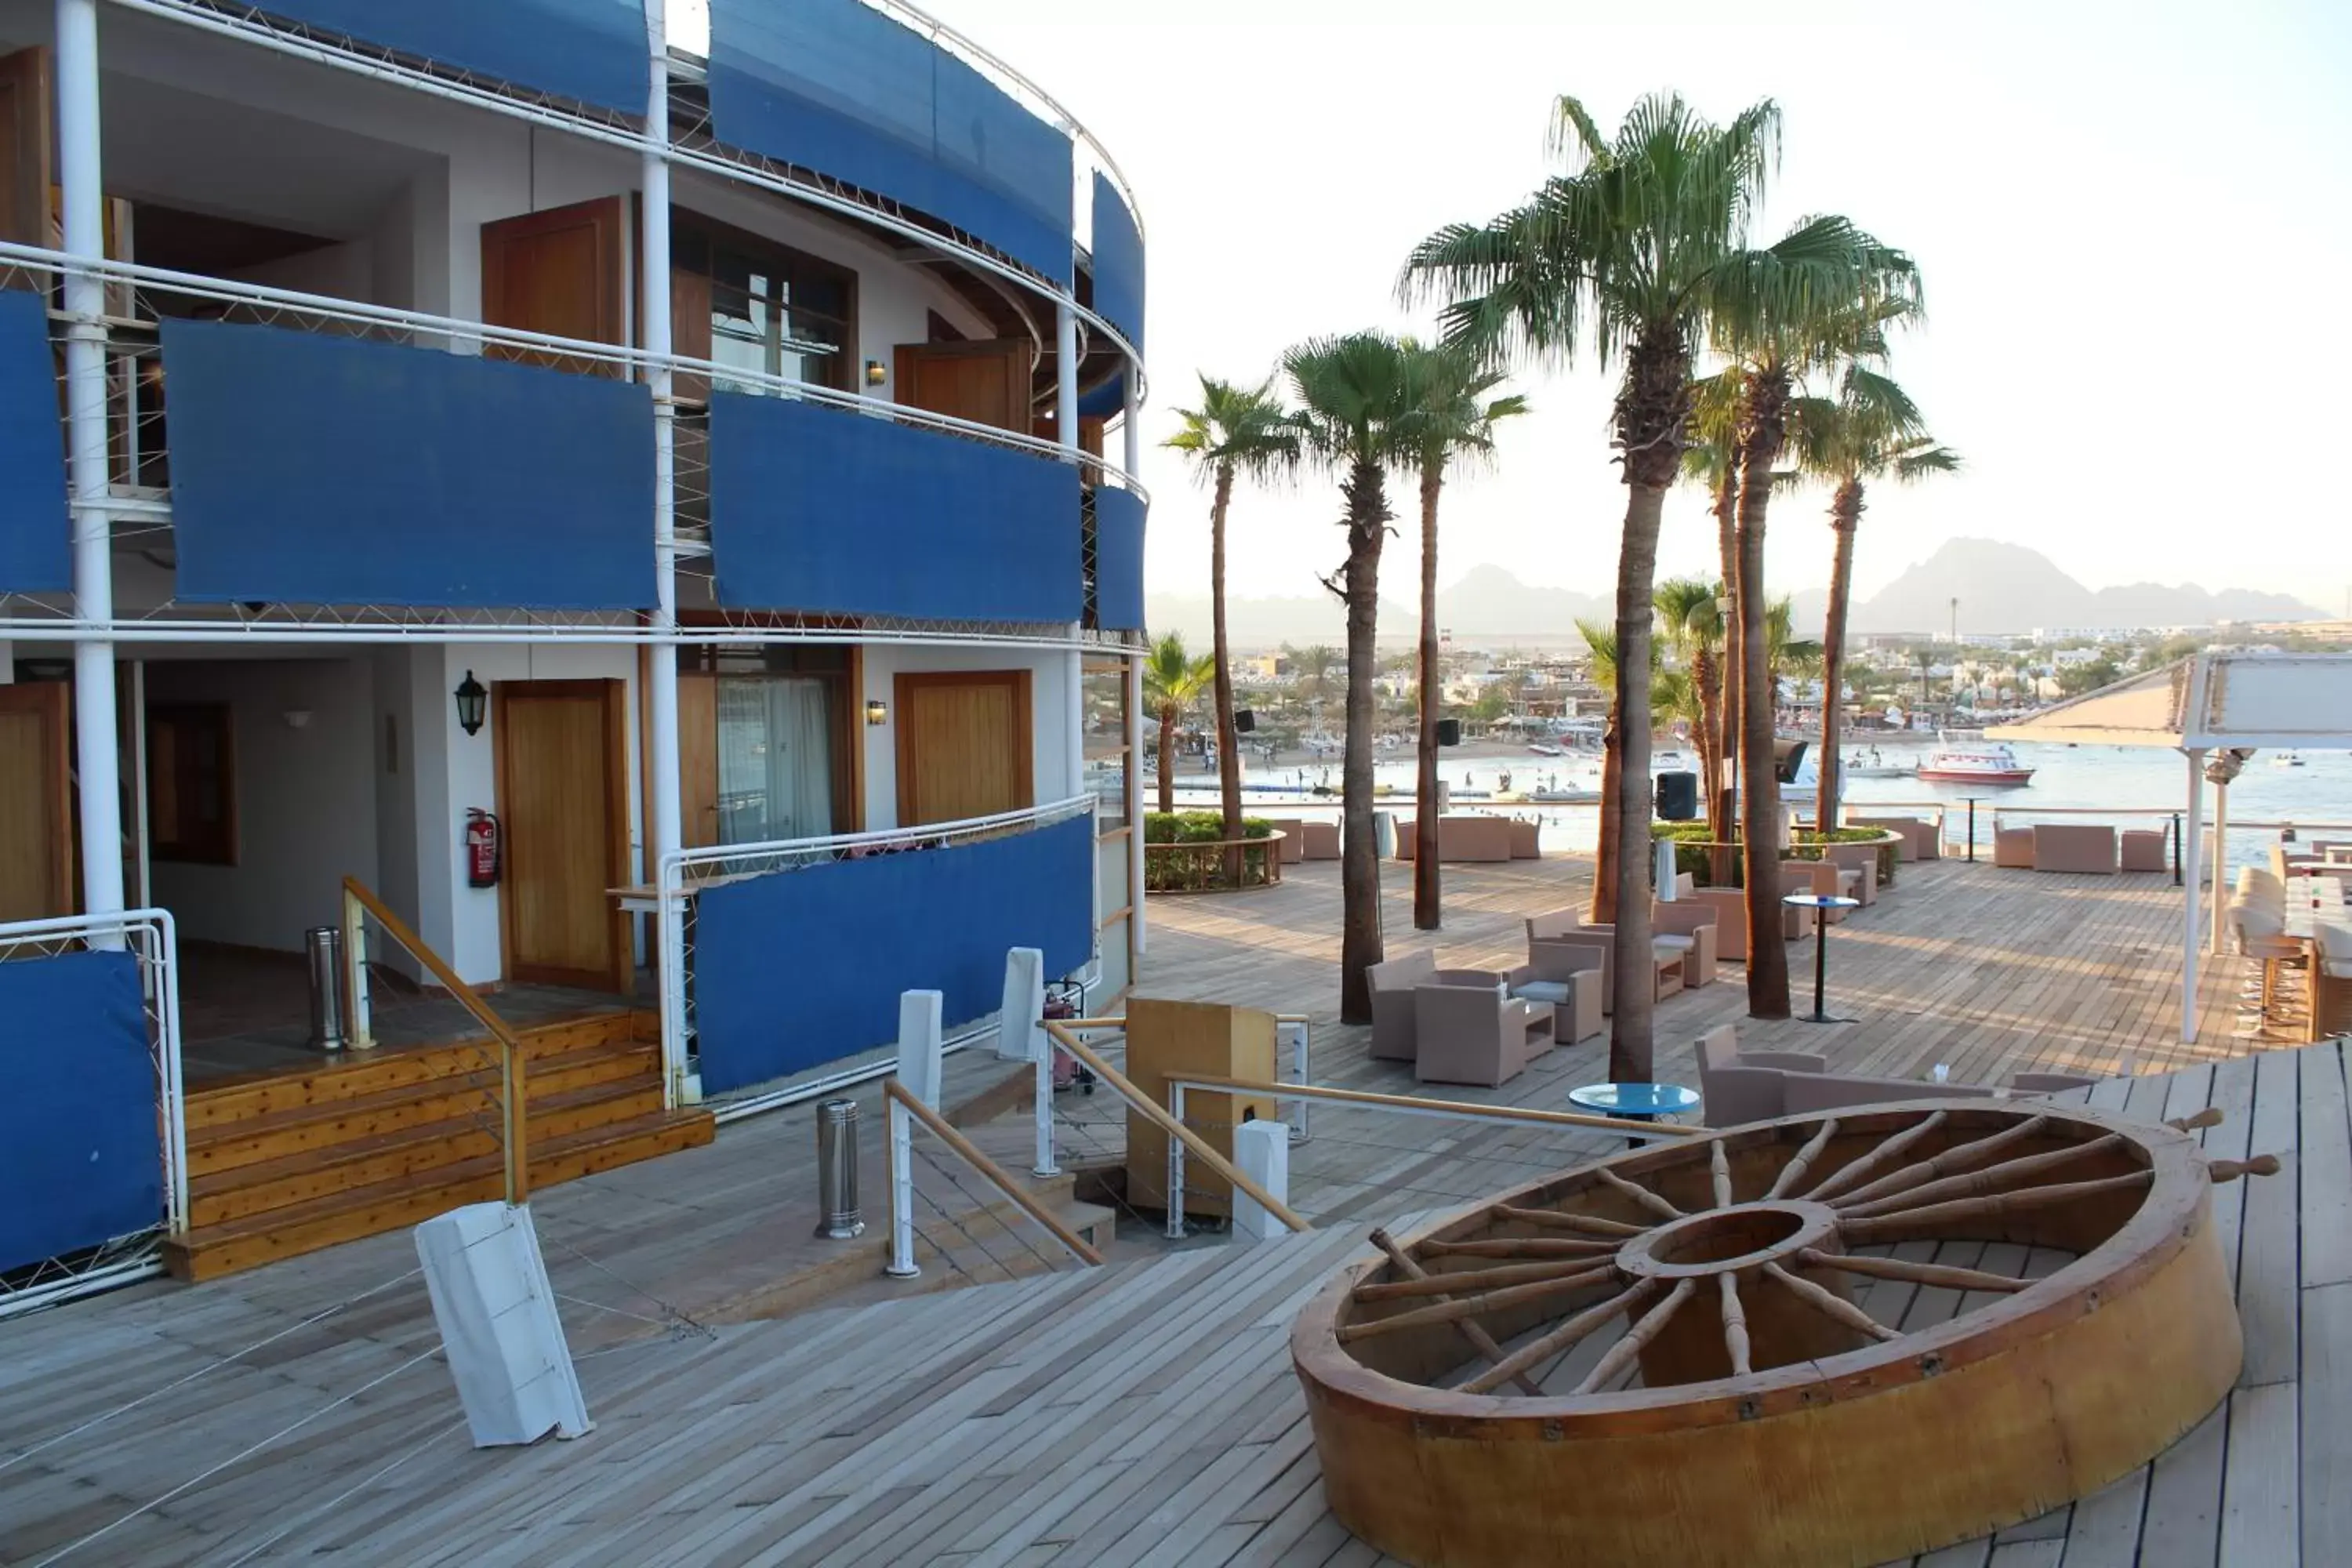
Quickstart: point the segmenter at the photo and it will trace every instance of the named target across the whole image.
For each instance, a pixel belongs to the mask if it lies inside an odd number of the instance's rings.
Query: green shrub
[[[1676,841],[1676,870],[1692,874],[1697,886],[1713,886],[1714,853],[1710,847],[1709,831],[1705,822],[1652,822],[1653,839]],[[1819,859],[1822,843],[1863,843],[1881,839],[1884,829],[1848,826],[1824,836],[1811,829],[1801,829],[1793,834],[1790,859]],[[1880,844],[1877,882],[1881,886],[1892,886],[1895,880],[1897,844],[1890,838]],[[1738,856],[1730,857],[1730,874],[1726,886],[1743,885]]]
[[[1192,811],[1178,813],[1147,813],[1144,819],[1145,844],[1179,847],[1145,854],[1146,891],[1193,891],[1269,885],[1275,871],[1272,844],[1251,844],[1243,847],[1240,881],[1236,884],[1228,878],[1229,858],[1223,845],[1223,817],[1217,811]],[[1242,821],[1244,839],[1268,839],[1274,829],[1267,819],[1245,816]]]
[[[1223,838],[1222,816],[1219,812],[1196,810],[1174,813],[1148,812],[1144,818],[1146,843],[1215,843]],[[1243,817],[1243,837],[1264,838],[1273,832],[1271,821],[1259,817]]]

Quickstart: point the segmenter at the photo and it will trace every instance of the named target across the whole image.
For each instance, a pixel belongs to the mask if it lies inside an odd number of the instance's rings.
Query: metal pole
[[[1056,1157],[1054,1099],[1055,1055],[1056,1048],[1047,1036],[1042,1052],[1033,1058],[1034,1093],[1034,1153],[1032,1173],[1041,1178],[1061,1174]]]
[[[1131,954],[1141,955],[1146,946],[1145,857],[1140,773],[1141,748],[1141,698],[1139,660],[1127,660],[1127,718],[1123,742],[1129,761],[1126,771],[1127,818],[1129,826],[1129,924]],[[1141,454],[1139,367],[1131,362],[1123,369],[1122,466],[1129,476],[1139,476]],[[1129,984],[1135,981],[1130,970]]]
[[[1826,1021],[1825,994],[1827,909],[1816,905],[1815,1021]]]
[[[1977,797],[1967,797],[1968,812],[1968,837],[1967,860],[1970,863],[1975,863],[1977,839],[1976,818]]]
[[[645,0],[649,61],[647,114],[641,178],[643,191],[642,340],[654,361],[646,371],[655,413],[655,510],[653,521],[656,574],[653,641],[647,659],[652,843],[646,851],[652,879],[660,885],[664,865],[683,845],[677,704],[676,485],[673,373],[665,361],[673,351],[670,249],[670,188],[666,0]],[[670,1002],[673,991],[682,998],[684,984],[682,921],[664,897],[656,921],[657,973],[666,1020],[683,1005]],[[665,1026],[666,1068],[663,1077],[666,1107],[675,1109],[682,1098],[684,1069],[682,1031]]]
[[[824,1100],[816,1107],[820,1219],[814,1234],[820,1239],[848,1240],[862,1235],[865,1229],[857,1193],[860,1107],[855,1099],[838,1098]]]
[[[2223,952],[2226,900],[2229,894],[2226,841],[2229,788],[2227,782],[2216,784],[2212,847],[2210,952],[2218,957]]]
[[[105,284],[98,272],[77,267],[65,274],[68,456],[73,522],[75,614],[87,626],[113,620],[105,356]],[[83,907],[88,915],[112,915],[125,908],[113,644],[101,634],[78,637],[73,647]],[[56,87],[64,250],[78,258],[103,262],[105,247],[97,0],[57,0]],[[115,949],[123,943],[119,928],[93,931],[90,945]]]
[[[1078,426],[1078,339],[1076,316],[1066,302],[1056,305],[1056,392],[1055,413],[1056,437],[1066,462],[1080,468],[1082,484],[1091,476],[1083,465]],[[1083,653],[1075,647],[1066,654],[1066,761],[1070,795],[1084,791]],[[1083,633],[1083,622],[1071,624],[1070,633],[1074,640]]]
[[[884,1273],[892,1278],[912,1279],[920,1272],[914,1259],[913,1182],[911,1162],[912,1118],[907,1109],[893,1097],[885,1097],[888,1141],[888,1161],[891,1189],[891,1232],[889,1252]]]
[[[1165,1234],[1169,1238],[1181,1240],[1186,1235],[1183,1196],[1185,1177],[1185,1146],[1183,1141],[1171,1134],[1168,1139]],[[1180,1082],[1169,1084],[1169,1111],[1178,1125],[1186,1125],[1186,1087]]]
[[[2200,940],[2199,888],[2201,846],[2195,836],[2187,837],[2184,847],[2187,893],[2184,898],[2183,964],[2180,985],[2181,1015],[2179,1039],[2186,1044],[2194,1044],[2199,1031],[2197,1016]],[[2192,823],[2201,820],[2204,748],[2188,749],[2189,781],[2187,818]]]

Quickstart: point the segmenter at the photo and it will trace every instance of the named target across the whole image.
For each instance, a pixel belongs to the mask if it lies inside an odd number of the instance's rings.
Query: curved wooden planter
[[[1238,891],[1272,886],[1281,881],[1280,843],[1286,836],[1278,829],[1263,837],[1233,840],[1149,842],[1145,844],[1145,891],[1160,893],[1208,893]],[[1163,888],[1151,885],[1153,858],[1171,859],[1179,856],[1198,856],[1202,864],[1215,866],[1220,879],[1197,886]],[[1236,883],[1223,879],[1227,850],[1242,847],[1242,880]]]
[[[1520,1188],[1406,1243],[1412,1262],[1360,1265],[1319,1293],[1297,1320],[1291,1341],[1334,1513],[1374,1548],[1417,1564],[1872,1564],[1984,1535],[2083,1496],[2145,1463],[2217,1405],[2238,1376],[2242,1345],[2230,1280],[2211,1222],[2208,1165],[2194,1137],[2081,1109],[1946,1100],[1751,1125],[1712,1138],[1644,1149]],[[1864,1318],[1849,1299],[1874,1259],[1839,1262],[1847,1243],[1984,1238],[2080,1255],[2042,1280],[1949,1279],[1985,1304],[1916,1333],[1896,1335]],[[1555,1341],[1622,1315],[1633,1323],[1601,1365],[1641,1363],[1643,1387],[1526,1396],[1494,1365],[1491,1347],[1538,1336]],[[1486,1275],[1449,1297],[1406,1282],[1422,1270]],[[1429,1310],[1475,1290],[1479,1307],[1453,1321]],[[1862,1174],[1842,1173],[1905,1133],[1910,1140]],[[1549,1289],[1516,1260],[1520,1253],[1552,1258]],[[1900,1171],[1915,1199],[1874,1192]],[[1950,1153],[2000,1134],[1993,1150]],[[2029,1198],[1998,1207],[1986,1191]],[[1436,1385],[1479,1381],[1491,1394]]]

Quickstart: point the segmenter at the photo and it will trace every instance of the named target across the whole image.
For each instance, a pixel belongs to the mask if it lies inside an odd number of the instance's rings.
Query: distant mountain
[[[1958,596],[1962,631],[2024,633],[2039,627],[2117,627],[2210,624],[2219,621],[2323,619],[2326,613],[2288,595],[2234,589],[2212,592],[2191,585],[2137,584],[2093,591],[2063,573],[2047,556],[2025,547],[1984,539],[1954,539],[1852,610],[1853,631],[1941,633],[1951,623],[1951,600]],[[1578,619],[1609,621],[1614,603],[1608,595],[1524,584],[1504,566],[1479,564],[1439,594],[1439,624],[1456,642],[1499,647],[1512,642],[1552,646],[1576,638]],[[1345,623],[1338,599],[1319,592],[1311,595],[1231,598],[1228,607],[1231,639],[1242,648],[1271,648],[1282,643],[1341,645]],[[1210,637],[1211,610],[1208,595],[1150,595],[1147,616],[1154,631],[1178,630],[1202,647]],[[1791,594],[1793,626],[1801,637],[1818,637],[1826,609],[1826,590],[1808,587]],[[1417,626],[1412,600],[1391,596],[1382,601],[1378,628],[1385,643],[1411,639]]]
[[[1966,632],[2028,632],[2039,627],[2118,627],[2210,624],[2221,620],[2287,620],[2322,618],[2324,613],[2289,595],[2235,589],[2212,592],[2195,586],[2139,584],[2093,591],[2068,575],[2043,554],[2026,547],[1984,539],[1960,538],[1947,542],[1926,561],[1912,566],[1882,591],[1853,606],[1852,628],[1870,632],[1942,632],[1952,623],[1952,600],[1958,597],[1959,627]],[[1798,620],[1799,626],[1818,626],[1822,612],[1818,607]]]

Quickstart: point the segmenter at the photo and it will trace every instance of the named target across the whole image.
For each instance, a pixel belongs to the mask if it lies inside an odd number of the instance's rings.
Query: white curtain
[[[721,678],[719,690],[720,841],[733,845],[829,835],[833,830],[831,742],[826,684],[814,678]]]

